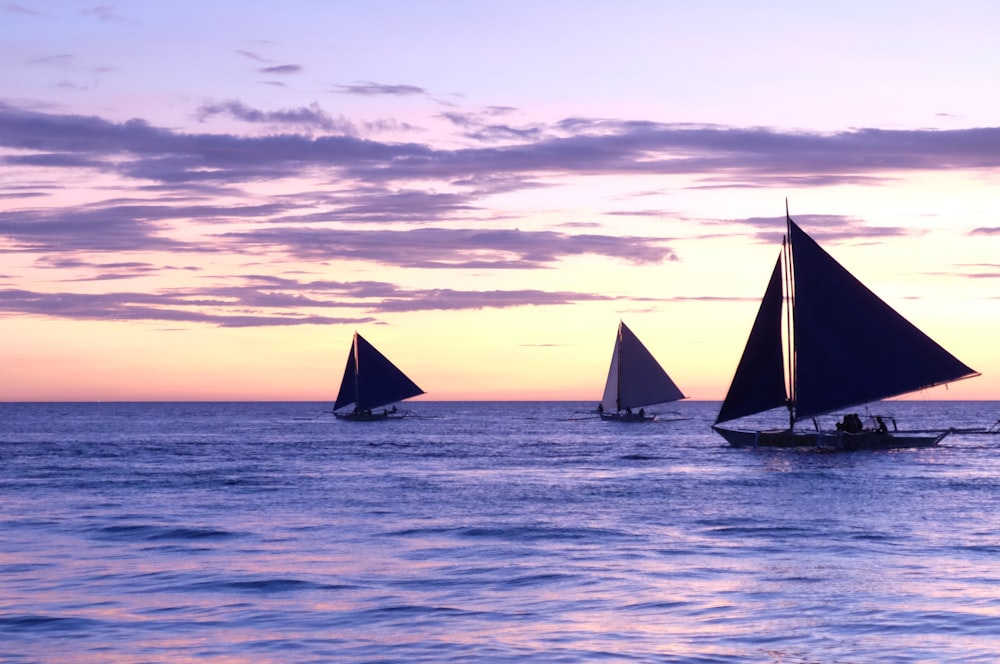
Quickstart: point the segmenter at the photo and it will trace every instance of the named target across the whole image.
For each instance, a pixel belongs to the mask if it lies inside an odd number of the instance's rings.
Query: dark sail
[[[977,374],[914,326],[862,284],[789,219],[789,230],[793,261],[795,292],[794,320],[797,361],[795,417],[802,419],[972,376]]]
[[[369,410],[393,403],[424,393],[417,385],[359,334],[355,334],[354,343],[346,368],[334,410],[354,403],[358,410]]]
[[[356,380],[355,347],[355,343],[352,343],[338,394],[333,410],[337,410],[350,404],[354,403],[357,385]]]
[[[785,405],[787,400],[785,388],[781,325],[782,317],[782,286],[781,259],[779,255],[750,333],[747,343],[728,392],[715,422],[720,423]]]

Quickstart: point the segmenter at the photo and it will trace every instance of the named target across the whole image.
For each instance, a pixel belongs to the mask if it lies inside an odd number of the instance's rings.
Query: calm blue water
[[[951,435],[938,449],[841,453],[730,449],[708,428],[719,404],[684,402],[664,408],[689,419],[643,425],[604,423],[578,414],[591,403],[415,403],[408,406],[421,417],[377,423],[340,423],[313,403],[77,404],[0,404],[0,660],[7,662],[783,662],[996,662],[1000,655],[1000,436]],[[1000,419],[1000,403],[896,402],[884,406],[906,426],[988,426]]]

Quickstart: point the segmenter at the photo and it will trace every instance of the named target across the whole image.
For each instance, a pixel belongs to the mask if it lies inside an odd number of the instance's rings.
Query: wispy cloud
[[[869,242],[906,236],[918,231],[899,227],[874,225],[866,223],[858,218],[838,215],[808,214],[791,214],[792,218],[801,226],[807,228],[810,235],[822,244],[827,242],[854,241]],[[757,241],[778,246],[784,233],[784,217],[773,217],[753,217],[736,220],[726,220],[720,223],[738,223],[755,229],[754,235]]]
[[[118,23],[128,22],[128,19],[115,11],[114,7],[107,5],[100,5],[85,9],[80,11],[81,15],[93,16],[102,21]]]
[[[340,85],[334,86],[333,91],[337,93],[344,94],[367,96],[376,96],[381,95],[398,96],[425,95],[426,91],[420,87],[411,85],[391,84],[383,84],[372,82],[363,82],[349,85]]]
[[[19,4],[5,4],[2,11],[6,13],[30,16],[49,16],[46,14]]]
[[[82,320],[163,321],[212,324],[221,327],[250,327],[313,324],[358,324],[373,321],[371,317],[333,317],[317,315],[289,314],[262,314],[227,312],[205,309],[212,304],[221,304],[154,294],[116,292],[97,294],[71,293],[43,293],[12,289],[0,290],[0,310],[10,314],[28,314]]]
[[[196,218],[206,221],[222,217],[229,220],[244,218],[254,219],[281,209],[270,206],[239,206],[159,205],[125,203],[64,209],[0,212],[0,237],[7,240],[10,249],[21,251],[65,253],[75,251],[119,252],[182,251],[201,253],[218,249],[171,238],[170,233],[173,227],[170,223]]]
[[[201,268],[193,266],[184,267],[166,266],[140,261],[128,261],[102,262],[82,259],[75,256],[61,256],[53,254],[48,254],[36,259],[36,267],[63,270],[72,270],[76,274],[82,275],[63,281],[100,281],[130,279],[140,277],[163,274],[164,272],[176,270],[190,272],[199,272]]]
[[[415,268],[533,269],[550,267],[563,257],[591,254],[638,263],[656,263],[677,258],[675,252],[660,239],[592,234],[571,235],[552,231],[523,231],[503,229],[464,229],[422,228],[406,230],[353,230],[299,227],[269,227],[263,229],[223,234],[224,238],[237,241],[242,246],[280,247],[294,258],[311,260],[359,260]]]
[[[305,107],[267,111],[252,108],[238,101],[229,101],[205,103],[196,110],[195,118],[202,122],[218,115],[230,117],[246,122],[282,127],[331,131],[353,135],[357,133],[355,125],[344,118],[334,118],[325,112],[315,103]]]
[[[270,61],[257,53],[257,52],[239,49],[236,52],[240,55],[246,58],[253,60],[257,62],[270,62]]]
[[[36,58],[28,61],[27,65],[64,67],[71,65],[75,59],[75,55],[64,53],[60,53]]]
[[[959,266],[961,276],[977,279],[995,279],[1000,278],[1000,264],[995,264],[985,263],[983,264],[964,264]]]
[[[952,130],[887,130],[865,129],[829,134],[636,122],[571,120],[559,124],[534,141],[521,131],[519,140],[496,146],[443,149],[430,144],[378,142],[335,133],[316,137],[293,133],[252,136],[228,134],[194,134],[156,127],[138,119],[120,123],[89,116],[51,114],[0,105],[0,146],[43,154],[84,154],[103,163],[106,171],[138,178],[175,182],[215,179],[237,181],[292,176],[314,168],[335,168],[343,176],[371,182],[403,181],[419,178],[445,181],[473,176],[551,173],[570,175],[625,174],[691,175],[716,185],[742,186],[749,179],[775,186],[799,183],[806,172],[816,184],[836,184],[873,176],[889,177],[900,171],[994,168],[1000,166],[1000,128]],[[259,112],[229,101],[221,106],[206,106],[206,112],[238,112],[241,117],[281,118],[283,111]],[[326,123],[318,109],[293,111],[286,119]]]
[[[564,305],[584,301],[598,301],[614,299],[606,295],[572,292],[550,292],[539,290],[505,290],[404,289],[384,282],[305,282],[262,276],[250,276],[239,285],[192,289],[175,289],[148,293],[129,291],[101,293],[43,292],[20,289],[0,289],[0,312],[7,314],[34,315],[85,320],[114,320],[165,321],[212,324],[221,327],[278,326],[313,324],[358,324],[378,321],[377,314],[405,312]],[[326,313],[346,310],[359,312],[354,315],[332,315]],[[310,313],[321,309],[325,313]]]
[[[260,68],[258,71],[261,73],[268,74],[287,75],[300,73],[304,68],[300,65],[289,64],[287,65],[278,65]]]

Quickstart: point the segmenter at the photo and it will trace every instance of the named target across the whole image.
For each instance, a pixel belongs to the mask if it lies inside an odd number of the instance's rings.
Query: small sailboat
[[[383,407],[425,393],[415,383],[359,334],[355,332],[337,398],[333,410],[338,419],[361,421],[379,420],[404,417],[407,413],[398,411],[394,404],[390,410]],[[340,409],[353,405],[353,410],[336,412]]]
[[[814,447],[834,449],[878,449],[935,446],[949,431],[889,431],[881,420],[877,426],[866,427],[855,413],[850,413],[833,429],[822,430],[816,418],[884,399],[978,375],[884,302],[828,254],[789,217],[786,204],[787,235],[769,281],[740,362],[713,428],[733,446]],[[770,430],[739,430],[723,428],[720,424],[780,407],[788,409],[789,427]],[[805,420],[813,421],[813,430],[796,430],[795,425]],[[786,333],[783,337],[783,302]]]
[[[656,416],[646,414],[643,407],[686,398],[653,356],[635,335],[624,323],[620,321],[605,388],[598,410],[602,419],[626,422],[652,421]]]

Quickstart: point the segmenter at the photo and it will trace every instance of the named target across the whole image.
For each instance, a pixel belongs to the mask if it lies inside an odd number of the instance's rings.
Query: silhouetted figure
[[[850,433],[854,434],[859,433],[864,429],[860,418],[857,413],[853,413],[844,416],[843,429],[846,433]]]

